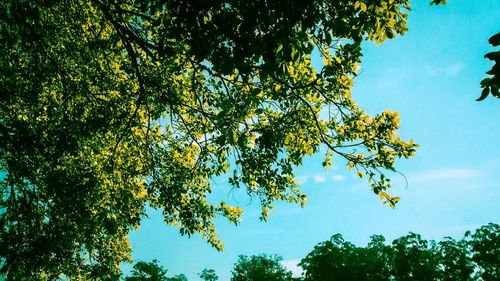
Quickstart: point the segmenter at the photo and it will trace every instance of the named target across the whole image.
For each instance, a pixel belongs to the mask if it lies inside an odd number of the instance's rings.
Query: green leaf
[[[283,49],[283,45],[281,44],[279,44],[276,50],[276,54],[281,54]]]
[[[490,52],[486,54],[485,55],[484,57],[490,60],[491,60],[495,61],[500,62],[500,51],[496,51],[494,52]]]
[[[489,78],[484,78],[480,83],[481,87],[486,87],[490,85],[490,83],[491,79]]]
[[[444,5],[446,4],[446,0],[432,0],[430,3],[430,5]]]
[[[297,49],[293,48],[291,50],[291,56],[292,60],[296,60],[297,58]]]
[[[500,32],[490,37],[488,41],[491,45],[495,47],[500,45]]]
[[[489,94],[489,88],[487,87],[483,89],[481,95],[478,99],[475,100],[477,101],[481,101],[485,99]]]

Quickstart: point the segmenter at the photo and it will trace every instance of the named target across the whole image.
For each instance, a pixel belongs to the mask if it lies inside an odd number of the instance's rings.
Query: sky
[[[182,237],[176,228],[163,224],[161,213],[151,210],[141,224],[141,229],[129,235],[134,259],[149,261],[156,258],[168,271],[170,276],[183,273],[191,280],[200,280],[196,275],[206,267],[215,269],[221,280],[229,280],[232,268],[239,255],[277,254],[283,257],[283,264],[297,274],[301,271],[296,264],[309,253],[315,245],[330,238],[333,234],[341,233],[345,239],[359,246],[365,246],[372,234],[383,234],[389,242],[411,231],[421,234],[425,239],[439,240],[446,236],[461,238],[465,231],[472,230],[490,222],[500,223],[500,125],[500,100],[490,97],[481,102],[474,101],[481,94],[479,83],[493,64],[482,56],[493,49],[486,40],[500,30],[500,0],[449,0],[446,6],[428,6],[428,0],[413,0],[409,21],[409,32],[402,37],[387,41],[379,46],[369,42],[364,44],[362,68],[353,91],[353,98],[369,113],[375,114],[387,109],[399,111],[401,122],[400,136],[407,140],[411,138],[420,145],[415,158],[397,161],[396,166],[406,178],[398,174],[392,174],[393,186],[389,193],[402,197],[395,209],[383,205],[364,180],[357,178],[342,165],[342,161],[334,160],[337,164],[326,172],[321,165],[321,155],[312,156],[304,161],[304,165],[295,171],[309,200],[304,208],[290,204],[277,204],[267,223],[259,221],[258,203],[240,193],[228,194],[229,187],[221,181],[214,189],[225,200],[238,202],[246,210],[241,225],[234,226],[221,219],[216,221],[218,232],[225,245],[224,252],[218,252],[198,236]],[[131,265],[124,265],[124,271],[130,270]]]

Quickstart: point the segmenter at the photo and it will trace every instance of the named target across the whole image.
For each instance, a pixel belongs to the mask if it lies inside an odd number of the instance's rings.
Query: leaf
[[[490,85],[490,83],[491,79],[489,78],[484,78],[480,83],[481,87],[486,87]]]
[[[490,60],[499,61],[500,61],[500,51],[494,51],[496,52],[492,52],[485,54],[485,56],[484,57]]]
[[[430,5],[444,5],[446,4],[446,0],[432,0],[430,3]]]
[[[492,85],[490,89],[492,95],[498,98],[500,98],[500,92],[499,88],[495,85]]]
[[[281,44],[279,44],[276,50],[276,54],[278,54],[282,53],[283,47],[283,45]]]
[[[291,50],[291,56],[292,60],[296,60],[297,58],[297,49],[293,48]]]
[[[301,207],[303,208],[307,202],[307,196],[303,195],[301,197]]]
[[[489,94],[489,88],[487,87],[483,89],[481,95],[478,99],[475,100],[477,101],[481,101],[485,99]]]
[[[488,41],[489,41],[489,43],[495,47],[500,45],[500,32],[490,37]]]
[[[331,44],[333,40],[333,36],[332,32],[327,31],[326,30],[324,34],[326,42],[329,46]]]
[[[360,2],[360,7],[363,12],[366,12],[367,8],[367,6],[364,2]]]

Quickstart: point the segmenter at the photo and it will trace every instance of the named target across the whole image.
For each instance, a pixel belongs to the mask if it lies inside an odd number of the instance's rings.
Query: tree
[[[491,223],[480,228],[473,234],[467,231],[464,239],[456,240],[446,236],[441,242],[426,241],[418,234],[410,233],[393,241],[392,245],[386,245],[384,236],[378,235],[373,235],[367,247],[357,247],[351,243],[344,240],[340,234],[333,235],[330,240],[319,243],[299,264],[305,270],[304,281],[353,280],[429,280],[451,281],[460,280],[466,281],[473,280],[498,280],[500,264],[500,226]]]
[[[167,281],[188,281],[187,277],[183,274],[180,274],[173,277],[169,278],[167,278]]]
[[[467,242],[462,239],[457,241],[449,237],[444,237],[446,238],[438,243],[438,256],[439,262],[440,280],[447,281],[467,281],[472,279],[475,268]]]
[[[180,274],[173,277],[167,277],[167,270],[163,266],[159,265],[158,259],[151,262],[147,262],[141,261],[136,262],[131,273],[133,275],[125,277],[124,281],[188,281],[187,277],[183,274]]]
[[[292,273],[283,266],[280,262],[282,258],[278,256],[260,254],[256,256],[240,256],[233,268],[232,273],[231,281],[292,281]]]
[[[200,274],[199,272],[199,276],[202,280],[207,281],[216,281],[218,280],[218,276],[217,275],[213,269],[209,269],[205,268]]]
[[[314,250],[307,255],[299,264],[305,270],[305,281],[336,280],[350,280],[354,281],[379,280],[389,280],[389,261],[387,247],[384,243],[385,239],[378,235],[372,236],[372,240],[369,244],[367,248],[357,247],[351,243],[344,240],[340,234],[332,235],[330,240],[321,243],[314,247]]]
[[[391,272],[393,267],[391,263],[392,249],[390,245],[386,245],[384,236],[380,235],[372,235],[367,247],[368,251],[368,258],[366,262],[367,266],[367,280],[390,280]]]
[[[136,262],[131,273],[131,276],[125,277],[124,281],[168,281],[167,275],[167,271],[162,266],[158,264],[158,260],[153,260],[152,262],[148,262],[140,261]]]
[[[476,230],[474,234],[467,232],[466,237],[470,239],[469,242],[472,248],[472,258],[479,267],[480,269],[480,277],[485,281],[500,280],[500,225],[494,223],[490,223]]]
[[[223,216],[238,224],[242,210],[223,201],[213,203],[206,198],[211,191],[210,179],[229,173],[229,184],[236,188],[243,188],[262,203],[262,219],[266,220],[269,208],[278,200],[304,204],[306,200],[294,178],[293,167],[301,165],[303,158],[326,148],[323,166],[331,166],[333,156],[346,159],[348,168],[367,178],[373,191],[392,207],[399,199],[385,191],[391,184],[384,173],[395,170],[395,159],[414,155],[416,144],[401,140],[396,133],[399,121],[397,113],[388,110],[372,117],[357,106],[350,93],[362,55],[361,44],[363,40],[382,42],[406,31],[408,0],[364,1],[291,0],[221,1],[99,0],[55,1],[5,0],[0,2],[0,89],[0,169],[6,172],[1,182],[0,217],[0,253],[3,271],[11,278],[54,278],[61,275],[71,278],[103,278],[117,274],[121,262],[131,260],[127,232],[138,227],[147,205],[163,210],[165,222],[178,227],[183,235],[199,234],[218,249],[223,249],[212,222],[216,216]],[[313,68],[312,57],[315,52],[324,59],[320,69]]]
[[[438,258],[436,254],[436,246],[433,240],[429,242],[421,238],[420,234],[410,233],[407,235],[399,238],[393,241],[392,246],[392,259],[393,267],[392,274],[396,280],[406,281],[415,280],[429,281],[438,279]]]

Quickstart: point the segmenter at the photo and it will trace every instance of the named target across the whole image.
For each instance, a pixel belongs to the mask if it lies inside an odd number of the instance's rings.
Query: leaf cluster
[[[493,67],[485,73],[491,76],[483,79],[480,84],[483,89],[481,95],[477,100],[478,101],[484,100],[491,92],[491,95],[497,98],[500,98],[500,74],[499,76],[500,70],[500,51],[494,51],[486,54],[484,57],[494,62]],[[498,33],[489,38],[489,42],[492,46],[497,47],[500,45],[500,33]]]
[[[289,281],[292,277],[292,273],[283,266],[280,262],[282,258],[276,255],[272,256],[261,254],[262,255],[250,256],[239,256],[238,260],[233,267],[231,281]]]

